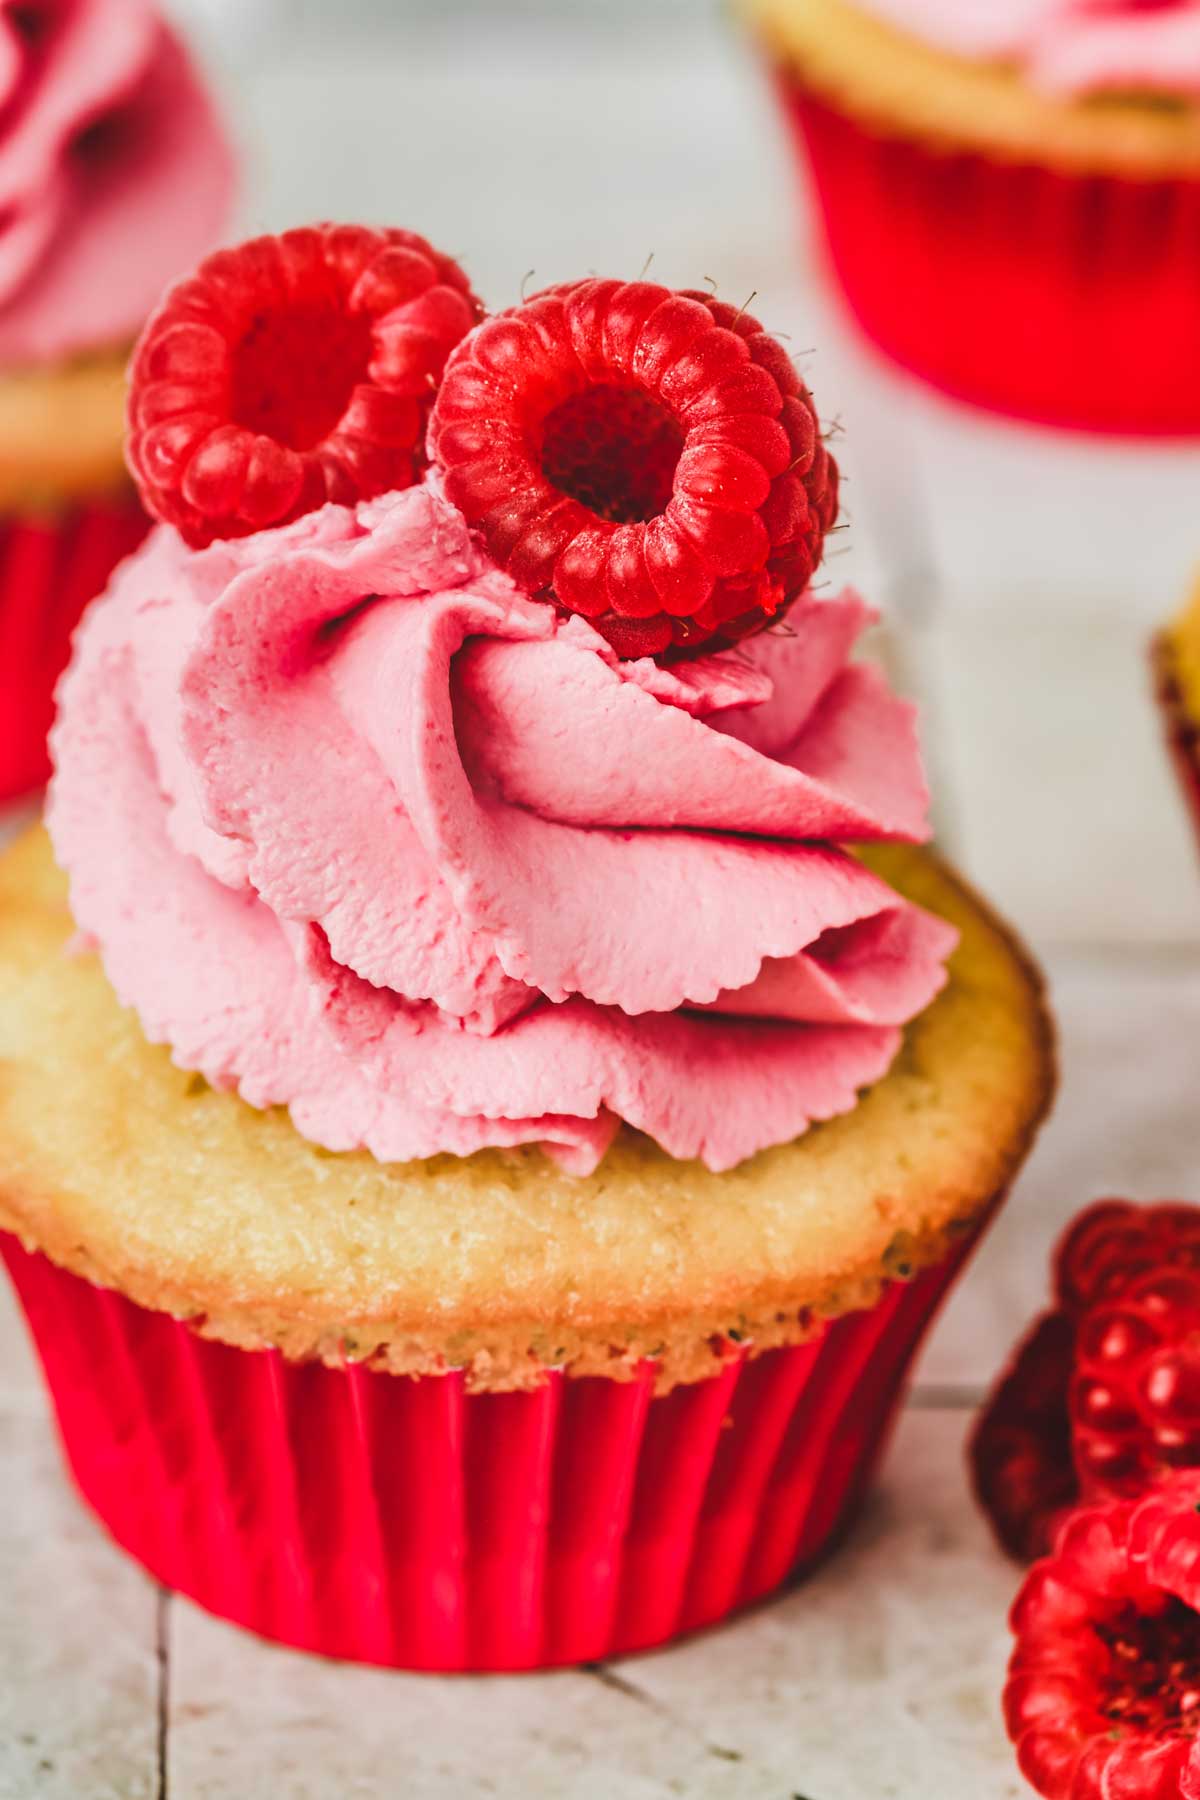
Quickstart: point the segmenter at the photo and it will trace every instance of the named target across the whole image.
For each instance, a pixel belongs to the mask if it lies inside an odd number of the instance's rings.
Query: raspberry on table
[[[812,398],[782,347],[753,317],[704,293],[676,292],[650,282],[591,279],[551,288],[478,326],[451,355],[431,416],[428,453],[444,472],[446,492],[506,571],[530,593],[591,621],[623,657],[686,652],[732,644],[778,620],[810,581],[837,513],[839,473],[821,438]]]
[[[1200,1800],[1200,1475],[1176,1477],[1141,1500],[1079,1510],[1063,1526],[1053,1555],[1031,1570],[1012,1609],[1011,1626],[1016,1640],[1004,1695],[1005,1721],[1024,1775],[1046,1800]]]
[[[1018,1561],[1029,1562],[1049,1551],[1060,1522],[1079,1497],[1079,1485],[1072,1460],[1068,1388],[1075,1357],[1075,1324],[1064,1312],[1056,1311],[1043,1315],[1020,1345],[981,1413],[969,1442],[969,1459],[975,1493],[1002,1547]]]
[[[411,231],[325,224],[258,239],[215,254],[169,292],[143,331],[130,369],[128,462],[144,502],[154,516],[174,524],[193,547],[285,523],[332,500],[346,504],[414,483],[425,469],[424,440],[429,411],[447,357],[483,311],[459,266]]]
[[[1200,1275],[1167,1263],[1138,1277],[1116,1300],[1092,1308],[1081,1322],[1069,1400],[1074,1458],[1085,1491],[1091,1495],[1136,1495],[1175,1469],[1200,1467]]]
[[[1090,1497],[1134,1496],[1175,1468],[1200,1466],[1200,1208],[1181,1201],[1142,1207],[1110,1199],[1082,1213],[1063,1238],[1056,1256],[1056,1285],[1061,1303],[1079,1322],[1076,1357],[1069,1394],[1073,1455],[1084,1492]]]
[[[1166,1265],[1200,1270],[1200,1206],[1181,1201],[1142,1206],[1115,1198],[1095,1203],[1077,1215],[1057,1246],[1054,1259],[1056,1293],[1060,1305],[1075,1317],[1097,1302],[1118,1297],[1140,1276]]]
[[[971,1441],[970,1457],[976,1493],[1003,1547],[1022,1561],[1044,1552],[1057,1515],[1078,1493],[1088,1500],[1136,1496],[1174,1469],[1200,1467],[1200,1207],[1180,1201],[1144,1206],[1106,1199],[1084,1210],[1065,1231],[1054,1255],[1057,1308],[1037,1325],[984,1407]]]

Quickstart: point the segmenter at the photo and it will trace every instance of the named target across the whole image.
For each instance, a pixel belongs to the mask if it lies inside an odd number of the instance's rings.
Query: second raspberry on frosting
[[[782,346],[749,314],[701,293],[678,293],[645,281],[586,280],[548,290],[479,327],[452,355],[431,419],[430,453],[445,471],[447,495],[484,539],[492,556],[524,589],[590,621],[623,656],[735,643],[779,618],[809,583],[838,510],[838,469],[823,445],[811,397]]]

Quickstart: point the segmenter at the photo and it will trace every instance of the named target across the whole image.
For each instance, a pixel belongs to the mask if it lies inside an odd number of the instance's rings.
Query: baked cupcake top
[[[956,0],[887,0],[737,0],[788,80],[798,74],[805,89],[872,130],[952,155],[975,151],[1003,163],[1143,181],[1194,177],[1200,168],[1200,93],[1196,31],[1197,0],[1166,0],[1166,4],[1137,7],[1086,0],[1068,7],[1057,0]],[[1127,35],[1150,47],[1137,63],[1124,47]]]
[[[1119,94],[1152,93],[1200,99],[1200,0],[857,0],[864,10],[952,55],[1017,64],[1034,86],[1050,94],[1077,98],[1098,93]]]
[[[841,1112],[890,1068],[908,1023],[940,990],[956,935],[839,845],[926,837],[926,796],[910,710],[849,653],[871,614],[853,593],[824,598],[809,583],[836,512],[837,481],[807,392],[781,348],[743,311],[643,282],[572,283],[483,322],[461,271],[412,234],[326,227],[223,252],[169,298],[148,327],[133,370],[131,465],[163,524],[87,617],[61,697],[48,821],[79,925],[151,1041],[169,1043],[175,1062],[260,1107],[282,1104],[310,1142],[394,1162],[535,1143],[575,1174],[593,1171],[624,1121],[676,1156],[724,1170]]]
[[[209,100],[183,45],[146,0],[0,0],[0,369],[42,364],[130,342],[170,279],[202,254],[222,228],[232,198],[232,157]]]

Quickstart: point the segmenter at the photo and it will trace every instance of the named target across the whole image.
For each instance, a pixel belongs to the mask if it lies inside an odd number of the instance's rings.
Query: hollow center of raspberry
[[[28,44],[37,43],[48,31],[52,22],[48,9],[43,5],[32,3],[19,3],[10,6],[8,13],[9,22],[15,33]]]
[[[684,435],[672,414],[656,400],[637,389],[601,384],[569,398],[551,411],[544,423],[541,467],[548,482],[604,519],[621,524],[648,520],[662,513],[670,500]]]
[[[266,436],[296,451],[309,451],[330,436],[347,410],[355,386],[369,380],[368,369],[372,349],[371,322],[362,316],[349,316],[332,305],[289,306],[285,311],[262,310],[243,334],[231,357],[231,402],[233,423]]]
[[[1195,1736],[1200,1730],[1200,1615],[1173,1596],[1161,1612],[1146,1615],[1131,1605],[1111,1620],[1093,1626],[1108,1653],[1107,1667],[1098,1672],[1098,1708],[1116,1727],[1147,1734]]]

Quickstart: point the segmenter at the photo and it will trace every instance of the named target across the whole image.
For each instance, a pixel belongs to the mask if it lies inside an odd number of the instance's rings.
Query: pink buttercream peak
[[[300,1131],[333,1150],[364,1146],[388,1162],[535,1141],[581,1173],[594,1167],[622,1119],[679,1156],[722,1169],[850,1107],[892,1062],[903,1027],[940,988],[954,933],[892,891],[838,843],[926,836],[926,800],[911,710],[849,652],[871,613],[855,595],[800,599],[786,631],[675,668],[619,659],[595,629],[526,597],[489,560],[434,482],[348,508],[330,506],[283,528],[193,551],[161,527],[86,618],[62,692],[49,823],[80,928],[97,944],[117,992],[180,1063],[259,1106],[287,1104]]]
[[[234,182],[230,152],[198,76],[177,37],[142,0],[0,0],[0,367],[47,361],[98,348],[119,347],[134,336],[166,283],[210,246],[227,216]]]
[[[1156,93],[1200,99],[1200,0],[861,0],[864,9],[954,55],[1016,63],[1039,89],[1069,97],[1105,92]]]

